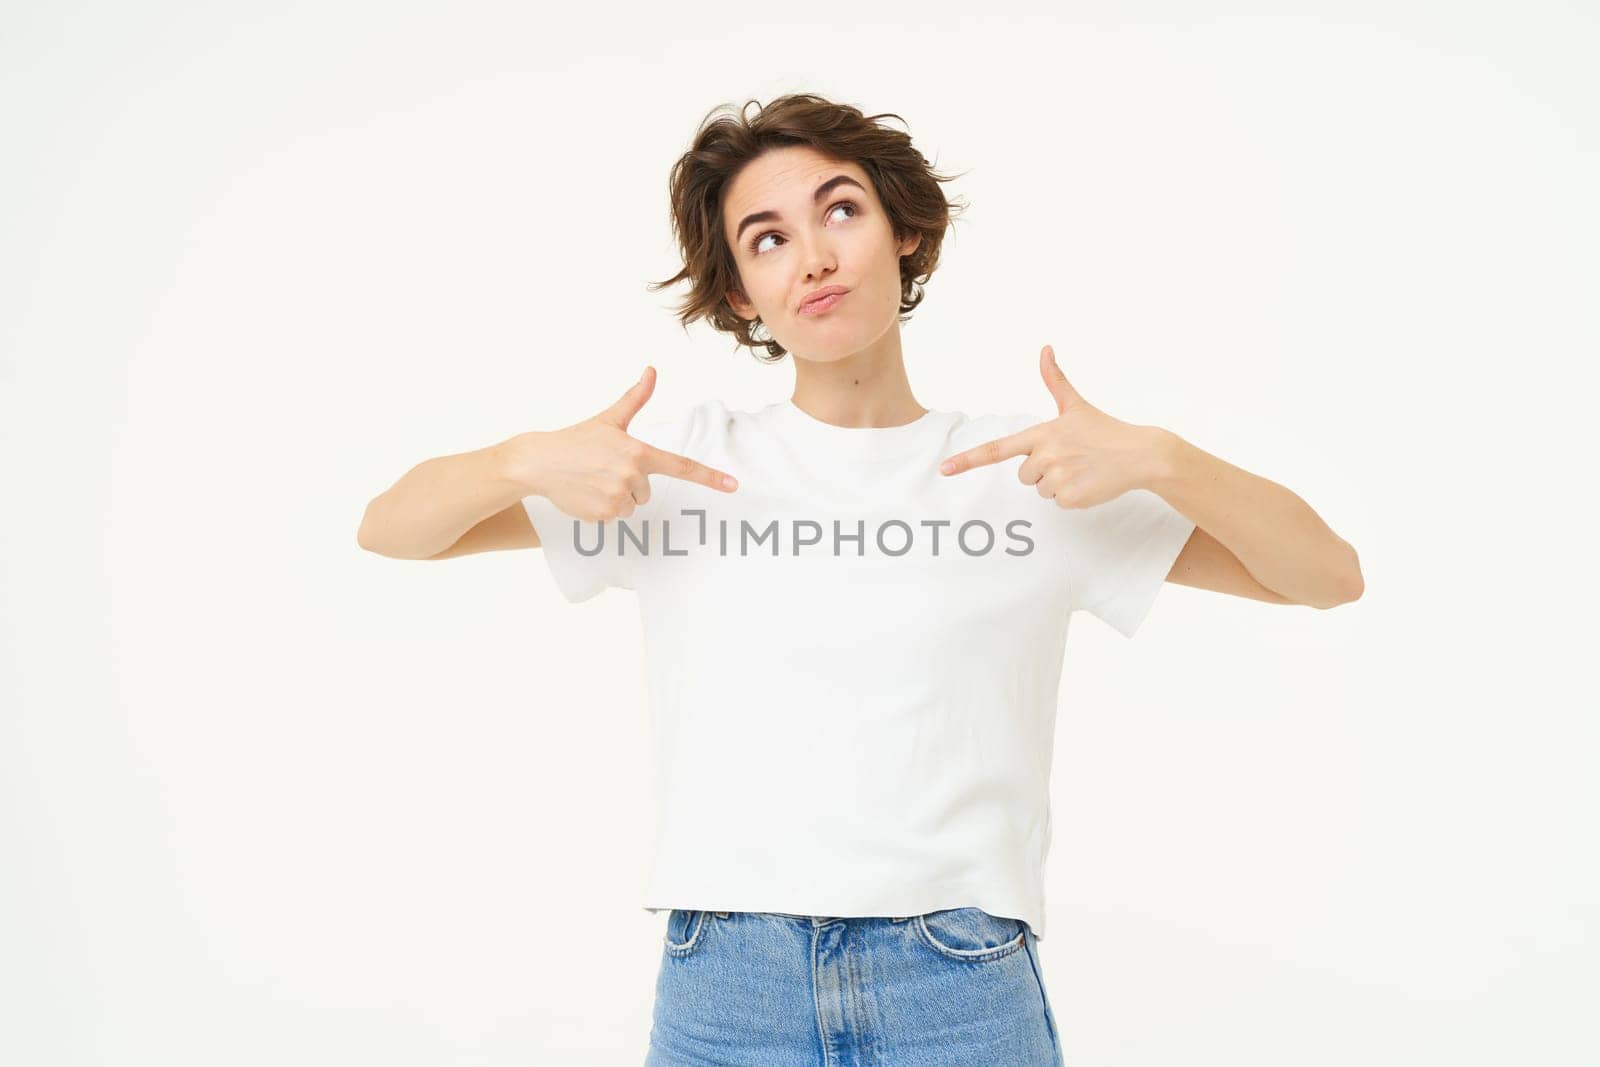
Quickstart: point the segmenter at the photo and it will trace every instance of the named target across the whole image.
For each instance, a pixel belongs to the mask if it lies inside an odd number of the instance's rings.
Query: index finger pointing
[[[705,485],[711,488],[726,491],[737,489],[737,480],[722,471],[714,469],[688,457],[646,444],[642,465],[647,473],[659,473],[672,477]]]
[[[1028,429],[989,441],[959,453],[945,460],[941,465],[941,472],[948,475],[964,472],[975,467],[993,464],[1012,457],[1029,454],[1032,443],[1032,437]]]

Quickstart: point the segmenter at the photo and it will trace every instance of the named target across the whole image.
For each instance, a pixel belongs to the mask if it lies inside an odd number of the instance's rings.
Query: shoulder
[[[628,433],[652,445],[672,451],[681,452],[691,445],[727,435],[736,420],[749,417],[745,412],[730,411],[720,399],[707,399],[643,412],[629,425]]]
[[[961,451],[1020,431],[1048,420],[1048,416],[1025,412],[987,413],[969,416],[961,412],[953,412],[957,417],[951,429],[950,444],[953,451]]]

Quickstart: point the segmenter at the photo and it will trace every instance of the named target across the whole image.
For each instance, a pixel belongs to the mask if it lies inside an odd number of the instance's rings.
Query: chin
[[[870,347],[883,331],[867,328],[858,320],[853,322],[840,318],[830,318],[813,322],[801,321],[795,333],[795,344],[784,343],[785,348],[803,358],[817,362],[832,362],[848,358]]]
[[[811,344],[802,349],[790,348],[788,352],[798,358],[821,363],[842,361],[858,353],[866,346],[859,344]]]

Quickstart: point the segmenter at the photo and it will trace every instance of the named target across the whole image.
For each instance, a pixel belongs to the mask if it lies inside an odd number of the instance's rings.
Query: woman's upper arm
[[[541,543],[520,499],[500,511],[482,520],[462,534],[450,547],[426,558],[432,561],[477,553],[523,548],[539,548]]]
[[[1261,584],[1244,566],[1234,553],[1202,528],[1196,527],[1175,561],[1166,580],[1173,583],[1278,604],[1295,603]]]

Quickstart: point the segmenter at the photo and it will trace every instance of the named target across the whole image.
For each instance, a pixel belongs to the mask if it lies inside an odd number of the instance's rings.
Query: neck
[[[833,361],[810,360],[791,352],[796,374],[792,403],[806,413],[822,421],[845,427],[884,428],[909,424],[928,411],[914,397],[906,374],[897,323],[869,347]]]

